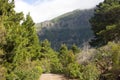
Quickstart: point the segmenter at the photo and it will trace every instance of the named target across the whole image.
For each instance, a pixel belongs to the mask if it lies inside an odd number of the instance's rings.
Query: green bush
[[[71,48],[71,50],[72,50],[74,54],[76,54],[80,52],[80,50],[74,43]]]
[[[78,78],[80,75],[80,68],[79,64],[75,63],[72,63],[68,64],[69,65],[65,68],[64,72],[66,76],[73,78]]]
[[[51,72],[54,73],[62,73],[63,67],[59,60],[60,59],[55,58],[57,59],[52,59],[51,62]]]
[[[6,70],[7,72],[6,68],[0,65],[0,80],[6,80],[5,75],[6,77]]]
[[[42,72],[42,68],[40,66],[36,66],[36,67],[29,71],[27,71],[26,76],[24,79],[25,80],[38,80]]]
[[[116,44],[117,43],[109,43],[109,44],[111,48],[110,54],[111,53],[112,53],[112,57],[113,67],[117,67],[115,68],[120,67],[120,43]]]
[[[14,70],[9,73],[8,72],[7,79],[8,80],[38,80],[40,76],[42,73],[42,68],[36,63],[38,62],[30,62],[28,63],[23,63],[20,65],[16,66]]]
[[[44,59],[41,59],[40,63],[44,73],[49,73],[51,70],[50,60],[48,59],[42,58]]]
[[[98,80],[99,78],[99,74],[100,74],[97,68],[94,64],[89,64],[83,67],[82,77],[80,77],[80,80]]]
[[[103,61],[106,62],[107,66],[104,65],[103,67],[105,67],[105,69],[103,73],[100,75],[103,77],[107,80],[117,80],[118,76],[119,78],[120,70],[120,43],[117,43],[109,42],[108,45],[105,46],[109,49],[107,49],[104,47],[103,46],[104,50],[103,48],[101,53],[102,57],[102,59],[99,59],[99,63],[101,60],[105,60]],[[107,56],[106,58],[105,55],[103,55],[106,51],[108,54],[106,55],[110,58],[108,60]],[[103,65],[103,62],[102,63]]]
[[[56,73],[61,73],[62,71],[62,64],[60,63],[58,58],[57,57],[55,58],[51,59],[53,58],[50,59],[49,57],[48,59],[46,58],[41,59],[40,63],[42,67],[44,73],[51,73],[49,72]]]
[[[60,61],[58,57],[58,53],[52,49],[49,41],[48,40],[44,40],[41,44],[41,54],[42,52],[41,56],[40,63],[43,69],[43,72],[46,73],[52,72],[53,73],[60,73],[62,70],[61,71],[62,67],[62,63],[61,65]]]

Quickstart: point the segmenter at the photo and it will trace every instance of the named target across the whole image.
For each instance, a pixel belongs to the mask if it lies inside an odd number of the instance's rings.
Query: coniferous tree
[[[62,69],[62,66],[59,59],[57,53],[58,55],[58,53],[54,51],[51,47],[50,43],[47,39],[42,42],[41,43],[41,54],[42,52],[41,57],[41,63],[43,67],[44,72],[51,72],[56,73],[60,73]]]
[[[33,76],[35,75],[39,75],[42,71],[40,67],[37,62],[37,58],[39,60],[37,56],[40,56],[40,47],[39,40],[38,40],[34,25],[34,21],[33,23],[32,19],[29,14],[28,14],[26,18],[24,19],[23,13],[16,13],[14,10],[14,0],[11,1],[7,0],[0,0],[0,34],[0,63],[3,62],[0,65],[1,66],[2,64],[3,68],[5,67],[5,71],[7,67],[7,69],[5,77],[5,79],[10,80],[16,80],[14,79],[21,80],[29,80],[28,76],[29,77],[36,79],[35,80],[39,78],[39,76]]]
[[[99,4],[95,10],[94,17],[92,17],[92,19],[90,21],[92,25],[92,30],[94,31],[95,37],[92,41],[91,43],[94,47],[95,45],[100,46],[104,44],[107,44],[108,41],[112,41],[114,40],[118,41],[120,38],[120,31],[119,33],[120,29],[120,15],[119,17],[120,11],[120,1],[118,0],[105,0],[105,1]]]
[[[68,50],[67,46],[65,44],[61,45],[61,47],[59,53],[59,57],[61,64],[62,62],[63,68],[66,67],[67,67],[67,65],[73,62],[75,62],[75,56],[72,50]]]
[[[67,66],[68,62],[68,51],[69,51],[66,45],[64,44],[62,45],[61,46],[59,53],[59,57],[60,61],[64,67]]]
[[[71,50],[72,50],[74,54],[79,53],[80,50],[79,49],[74,43],[71,48]]]

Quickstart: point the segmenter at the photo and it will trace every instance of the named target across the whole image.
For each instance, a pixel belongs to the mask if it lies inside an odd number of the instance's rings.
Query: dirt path
[[[68,79],[64,77],[63,75],[58,75],[58,74],[43,74],[41,75],[40,80],[73,80],[73,79]],[[75,80],[75,79],[74,80]]]
[[[40,80],[68,80],[66,79],[65,78],[63,75],[52,74],[42,74],[40,78]]]

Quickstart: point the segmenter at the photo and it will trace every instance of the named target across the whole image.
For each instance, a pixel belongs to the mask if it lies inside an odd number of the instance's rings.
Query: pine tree
[[[75,56],[73,52],[74,51],[68,50],[68,49],[66,45],[64,44],[62,45],[61,46],[59,53],[59,57],[61,64],[62,62],[63,67],[65,67],[70,63],[74,62],[75,60]]]
[[[105,1],[99,4],[95,10],[95,14],[90,21],[92,25],[92,30],[94,31],[95,37],[92,41],[92,43],[91,43],[93,46],[98,45],[96,46],[100,46],[104,44],[107,44],[108,41],[112,41],[114,40],[118,41],[120,38],[120,32],[119,34],[120,28],[120,15],[119,17],[120,11],[120,1],[118,0],[105,0]]]
[[[79,53],[80,50],[79,49],[74,43],[71,48],[71,50],[72,50],[74,54]]]
[[[34,25],[34,23],[32,19],[29,14],[28,14],[26,18],[25,19],[23,13],[16,13],[14,10],[14,0],[11,1],[7,0],[0,0],[0,34],[0,61],[1,59],[0,64],[2,61],[2,65],[8,70],[6,71],[7,77],[5,74],[6,79],[8,80],[12,80],[16,79],[21,80],[27,80],[27,77],[30,76],[31,78],[38,79],[39,77],[40,76],[35,77],[34,75],[36,74],[37,75],[41,73],[42,72],[40,66],[39,64],[38,66],[37,59],[39,62],[38,56],[40,56],[40,45],[36,32]],[[32,73],[33,72],[35,73]],[[26,74],[23,74],[24,73]]]
[[[57,53],[58,55],[58,53],[54,51],[51,47],[50,43],[47,39],[42,42],[41,43],[41,54],[42,52],[41,57],[41,63],[43,67],[44,72],[49,72],[56,73],[60,73],[62,69],[62,66],[59,59]]]

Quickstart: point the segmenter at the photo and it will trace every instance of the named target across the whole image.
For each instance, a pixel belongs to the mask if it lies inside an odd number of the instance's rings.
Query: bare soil
[[[40,80],[77,80],[75,79],[69,79],[65,77],[63,76],[65,75],[53,74],[43,74],[40,76]]]

